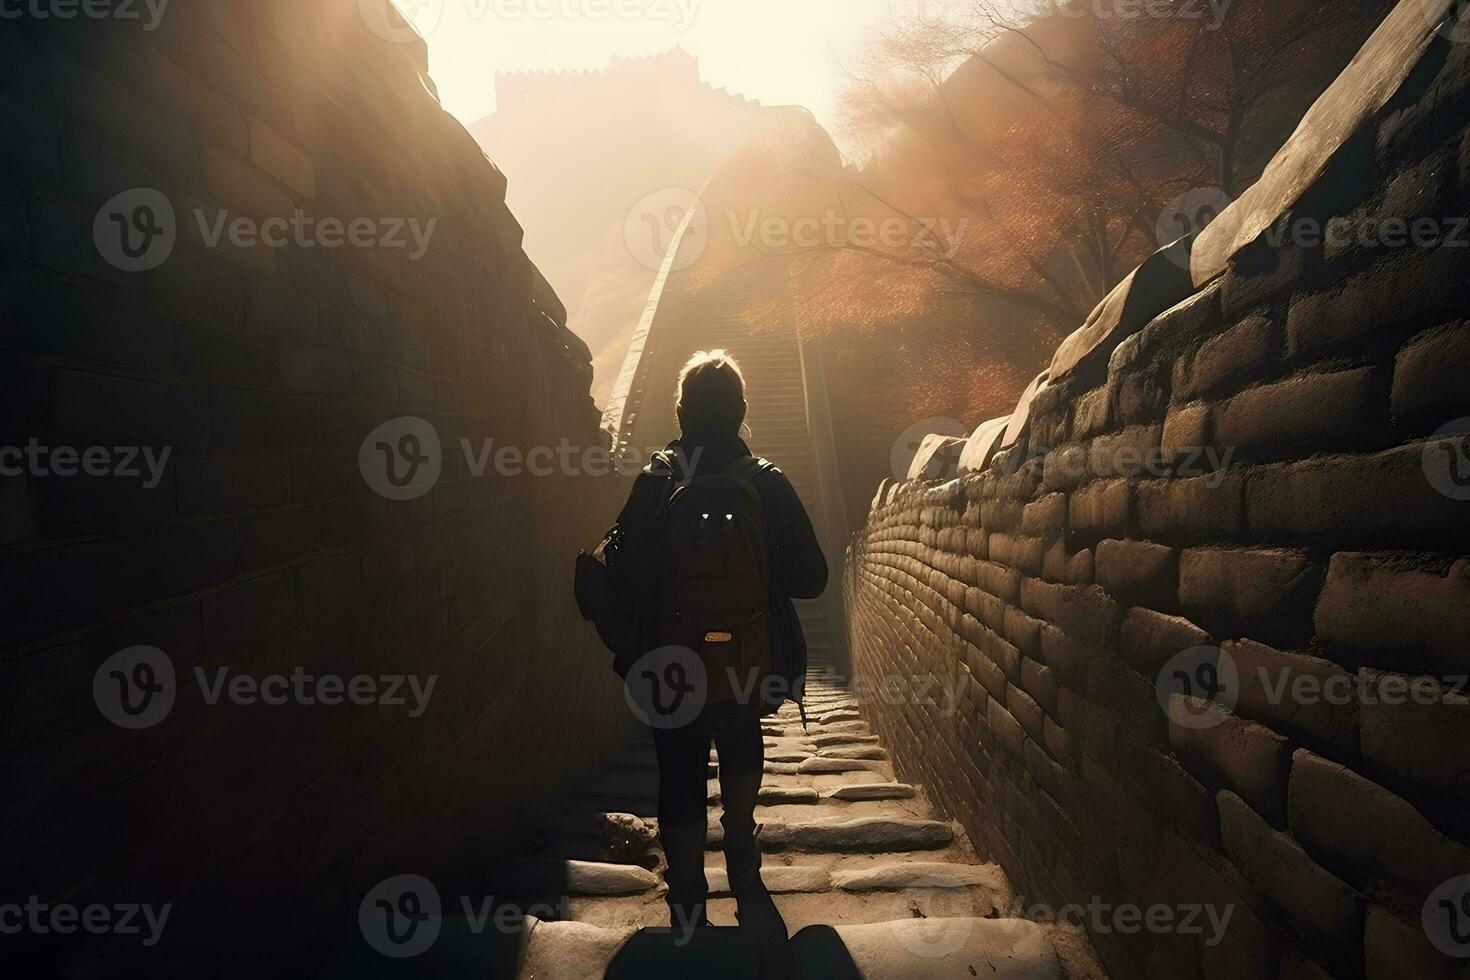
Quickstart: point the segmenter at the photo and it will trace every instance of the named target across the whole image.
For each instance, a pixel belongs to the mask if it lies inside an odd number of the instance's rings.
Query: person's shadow
[[[784,949],[772,950],[736,927],[716,927],[697,929],[689,939],[670,928],[645,928],[638,931],[617,952],[604,973],[604,980],[682,980],[693,977],[709,980],[859,980],[861,975],[837,932],[831,926],[815,925],[802,929],[783,944]]]

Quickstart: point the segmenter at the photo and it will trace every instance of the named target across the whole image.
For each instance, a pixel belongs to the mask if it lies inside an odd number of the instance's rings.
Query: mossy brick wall
[[[388,43],[367,29],[356,0],[175,0],[153,32],[129,21],[6,19],[0,33],[0,444],[171,448],[162,482],[27,475],[0,480],[0,591],[7,611],[0,640],[4,893],[53,901],[175,903],[160,955],[198,975],[243,970],[322,944],[322,918],[355,909],[368,886],[390,873],[488,865],[497,836],[526,804],[613,748],[630,720],[605,657],[569,598],[572,555],[610,521],[624,489],[612,478],[472,476],[457,440],[527,447],[598,443],[588,352],[562,325],[565,314],[520,248],[520,228],[504,205],[505,178],[435,100],[424,79],[424,45]],[[435,674],[438,686],[421,718],[402,707],[205,706],[193,682],[195,665],[238,673]],[[209,247],[192,220],[195,207],[241,215],[439,219],[427,252],[360,247]],[[178,671],[175,709],[155,728],[130,732],[107,723],[92,698],[93,675],[106,657],[133,644],[164,649]],[[374,426],[401,415],[427,419],[444,441],[444,473],[429,494],[395,502],[372,492],[358,469],[358,448]],[[106,200],[138,186],[161,190],[178,212],[178,244],[163,265],[141,274],[118,271],[94,245],[93,220]],[[70,966],[105,973],[136,950],[136,940],[70,936],[64,947]]]
[[[1201,936],[1115,931],[1090,937],[1113,977],[1465,977],[1466,961],[1445,955],[1427,941],[1420,914],[1433,888],[1470,870],[1470,701],[1448,690],[1470,672],[1470,501],[1433,475],[1470,453],[1470,285],[1462,217],[1470,213],[1470,45],[1439,38],[1399,94],[1337,153],[1331,170],[1294,213],[1299,217],[1345,216],[1354,230],[1385,217],[1438,219],[1461,236],[1436,247],[1306,247],[1310,242],[1246,249],[1221,276],[1117,345],[1107,362],[1083,366],[1038,394],[1026,433],[984,471],[942,483],[904,483],[876,504],[854,544],[847,588],[852,646],[861,674],[954,677],[963,693],[958,712],[877,697],[869,707],[903,777],[920,783],[1032,901],[1234,905],[1224,943],[1210,948]],[[1160,669],[1176,655],[1199,646],[1222,649],[1240,675],[1237,704],[1204,728],[1173,722],[1157,696]],[[1265,684],[1348,675],[1370,693],[1338,703],[1272,697]],[[1397,677],[1428,677],[1425,704],[1373,696]],[[1230,454],[1228,466],[1192,476],[1182,470],[1199,446]],[[1135,461],[1154,450],[1169,464],[1140,476]]]

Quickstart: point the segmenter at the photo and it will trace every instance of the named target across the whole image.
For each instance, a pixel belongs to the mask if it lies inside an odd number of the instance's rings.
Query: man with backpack
[[[657,709],[664,719],[650,717],[660,771],[659,830],[667,861],[667,898],[673,927],[680,930],[708,924],[705,911],[708,888],[703,869],[709,748],[716,745],[723,810],[723,846],[730,889],[737,901],[741,924],[785,939],[785,925],[760,878],[761,860],[753,814],[763,774],[764,752],[760,719],[789,698],[799,702],[806,664],[805,640],[791,599],[820,596],[827,583],[827,565],[806,511],[788,479],[771,463],[753,457],[739,434],[747,410],[741,369],[724,350],[695,353],[679,374],[677,414],[683,434],[642,471],[617,524],[600,549],[615,599],[605,602],[606,612],[590,615],[615,653],[615,667],[630,685],[651,684],[649,716]],[[609,616],[622,616],[615,628],[606,627]]]

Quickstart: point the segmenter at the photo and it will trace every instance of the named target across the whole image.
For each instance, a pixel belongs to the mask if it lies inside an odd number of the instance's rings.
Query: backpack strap
[[[746,456],[734,461],[723,471],[725,475],[750,482],[761,473],[776,469],[775,464],[761,457]]]

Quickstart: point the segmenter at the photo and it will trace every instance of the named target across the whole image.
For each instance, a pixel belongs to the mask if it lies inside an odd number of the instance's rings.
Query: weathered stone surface
[[[1363,930],[1364,900],[1360,893],[1316,864],[1289,835],[1275,830],[1237,795],[1222,791],[1218,796],[1222,836],[1227,853],[1250,882],[1311,933],[1321,948],[1332,950],[1354,945]]]
[[[759,792],[758,799],[758,804],[769,806],[799,804],[816,804],[820,802],[820,797],[816,789],[808,787],[786,787],[762,786]]]
[[[1099,542],[1095,550],[1095,575],[1097,584],[1124,603],[1148,606],[1155,609],[1171,611],[1177,606],[1179,585],[1179,554],[1172,548],[1146,541],[1106,539]]]
[[[1398,353],[1394,365],[1391,405],[1395,417],[1414,426],[1421,431],[1433,431],[1450,419],[1470,415],[1470,387],[1465,384],[1463,368],[1470,360],[1470,325],[1460,322],[1415,338]]]
[[[882,760],[888,757],[887,753],[880,745],[845,745],[833,746],[820,749],[818,755],[822,758],[852,760]]]
[[[849,801],[902,799],[913,798],[917,793],[913,786],[901,783],[858,783],[837,787],[828,791],[824,795],[834,800]]]
[[[843,759],[824,757],[812,757],[796,765],[795,771],[804,774],[838,773],[856,771],[881,771],[882,763],[873,760]]]
[[[940,480],[954,477],[960,456],[966,441],[957,437],[939,434],[930,434],[925,436],[910,466],[907,476],[907,480]]]
[[[1244,482],[1238,473],[1221,472],[1193,477],[1142,481],[1136,489],[1138,531],[1149,539],[1168,543],[1203,540],[1234,540],[1238,537],[1245,513],[1243,493]]]
[[[1129,610],[1124,616],[1120,630],[1119,645],[1122,658],[1136,669],[1151,678],[1174,656],[1196,647],[1209,646],[1213,641],[1209,634],[1187,619],[1147,609],[1135,608]]]
[[[1439,19],[1422,4],[1400,4],[1393,10],[1355,58],[1350,69],[1344,72],[1311,108],[1298,127],[1296,136],[1273,158],[1257,182],[1201,232],[1191,254],[1191,272],[1195,284],[1207,283],[1223,273],[1231,257],[1261,237],[1262,233],[1295,204],[1322,175],[1350,135],[1396,93],[1434,36],[1426,27]],[[1433,0],[1443,12],[1449,4]]]
[[[1290,745],[1287,739],[1265,726],[1233,716],[1214,704],[1175,694],[1170,703],[1169,743],[1185,766],[1198,775],[1205,786],[1230,788],[1276,826],[1286,826],[1287,777],[1290,766]],[[1213,717],[1210,723],[1181,724],[1179,719],[1187,715],[1196,718],[1206,715]],[[1194,703],[1188,705],[1180,704],[1186,700]]]
[[[838,732],[813,735],[812,742],[817,748],[823,748],[840,745],[866,744],[879,742],[878,736],[874,735]]]
[[[605,928],[583,922],[527,920],[526,949],[521,967],[521,975],[538,980],[583,980],[604,975],[608,965],[637,931],[635,927]]]
[[[964,865],[933,862],[906,862],[880,865],[856,870],[835,872],[832,876],[833,886],[846,891],[889,891],[913,887],[934,888],[959,888],[973,886],[987,886],[998,889],[1007,888],[1003,872],[996,865]]]
[[[1331,373],[1311,374],[1251,388],[1232,398],[1216,413],[1213,438],[1216,445],[1244,454],[1277,454],[1294,450],[1309,452],[1371,446],[1388,437],[1387,393],[1378,374],[1371,367]]]
[[[912,917],[885,922],[834,927],[835,941],[816,927],[803,930],[791,938],[792,963],[802,976],[820,976],[830,968],[839,945],[864,980],[949,980],[977,975],[982,967],[992,980],[1062,980],[1057,956],[1040,924],[1018,919],[969,919]]]
[[[1470,851],[1438,831],[1409,802],[1345,767],[1300,748],[1293,754],[1289,792],[1289,825],[1291,833],[1323,867],[1360,890],[1366,887],[1372,874],[1402,889],[1412,907],[1420,907],[1431,890],[1450,877],[1470,873]]]
[[[1211,396],[1238,386],[1266,372],[1270,358],[1275,354],[1278,344],[1274,338],[1271,319],[1263,315],[1250,316],[1202,344],[1192,358],[1184,359],[1175,373],[1174,394],[1177,399],[1182,400]]]
[[[1227,642],[1222,649],[1234,668],[1240,684],[1235,711],[1245,717],[1261,722],[1322,754],[1340,761],[1350,760],[1358,754],[1359,712],[1358,699],[1353,692],[1356,681],[1353,672],[1322,658],[1294,652],[1281,651],[1255,641],[1245,640]]]
[[[1321,573],[1305,552],[1285,549],[1225,548],[1189,548],[1180,553],[1179,600],[1184,613],[1192,619],[1225,635],[1230,632],[1247,633],[1283,642],[1305,644],[1311,634],[1308,615],[1320,587]]]
[[[861,852],[872,853],[935,849],[947,846],[953,839],[953,831],[948,823],[932,820],[874,817],[866,817],[837,822],[801,823],[797,824],[773,823],[765,825],[759,838],[763,849],[773,850],[788,849],[802,851]]]
[[[1413,677],[1367,669],[1360,672],[1363,694],[1361,713],[1361,743],[1364,762],[1376,772],[1393,777],[1400,785],[1417,787],[1424,796],[1439,793],[1462,802],[1470,798],[1470,775],[1465,764],[1466,747],[1470,745],[1470,698],[1463,676],[1444,684],[1431,677]]]
[[[566,861],[567,893],[574,895],[621,895],[645,892],[658,885],[658,876],[643,867],[583,861]]]
[[[1050,369],[1051,378],[1060,380],[1085,362],[1105,360],[1122,341],[1149,323],[1153,318],[1190,297],[1196,291],[1187,270],[1191,241],[1187,237],[1154,253],[1112,290],[1095,308],[1084,325],[1063,341],[1053,358]]]
[[[1463,503],[1437,492],[1425,476],[1426,445],[1411,445],[1368,455],[1331,456],[1287,464],[1253,467],[1246,480],[1245,499],[1250,535],[1269,540],[1329,540],[1356,548],[1367,546],[1441,548],[1470,542],[1470,523],[1463,521]],[[1434,444],[1465,455],[1467,439],[1462,437]]]
[[[1412,669],[1415,663],[1446,673],[1464,672],[1470,663],[1464,639],[1470,632],[1470,560],[1460,559],[1443,568],[1426,567],[1410,559],[1366,553],[1340,552],[1333,556],[1315,613],[1316,631],[1323,642],[1340,647],[1400,651],[1399,662]]]
[[[761,868],[761,879],[767,890],[774,894],[805,892],[820,892],[829,890],[833,885],[833,878],[824,868],[800,865],[785,866],[768,863]],[[705,874],[711,895],[717,896],[730,894],[727,871],[723,868],[707,868]]]
[[[980,424],[965,443],[958,460],[957,472],[961,475],[982,471],[989,465],[996,451],[1000,448],[1010,416],[1003,416]]]

